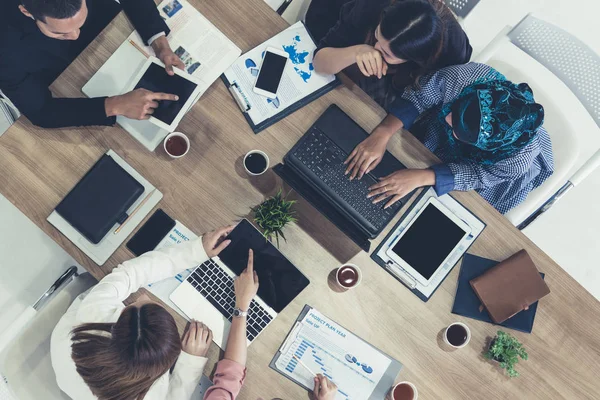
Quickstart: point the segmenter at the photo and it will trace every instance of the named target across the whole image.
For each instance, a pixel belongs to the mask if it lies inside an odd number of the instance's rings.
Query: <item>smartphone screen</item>
[[[255,87],[270,93],[276,94],[278,87],[280,83],[287,60],[287,58],[283,56],[267,51],[266,51],[258,77],[256,82]]]
[[[139,256],[149,251],[152,251],[168,233],[172,230],[176,223],[173,219],[166,214],[162,209],[158,209],[128,242],[126,246],[134,255]]]

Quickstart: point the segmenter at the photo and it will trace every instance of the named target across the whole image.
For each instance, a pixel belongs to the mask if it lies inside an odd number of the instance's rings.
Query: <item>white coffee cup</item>
[[[361,282],[362,280],[362,273],[360,269],[357,265],[349,263],[348,263],[341,265],[336,271],[336,281],[338,285],[342,288],[347,290],[356,288]],[[340,280],[340,272],[347,267],[353,268],[356,271],[357,279],[355,283],[350,286],[347,286],[343,284]]]
[[[166,136],[163,142],[163,146],[165,151],[170,157],[175,159],[180,158],[184,156],[189,152],[190,146],[190,141],[188,137],[184,134],[180,132],[174,132]],[[185,142],[187,147],[185,151],[181,154],[180,155],[172,154],[167,148],[167,142],[174,137],[178,137],[182,138]]]
[[[417,400],[418,398],[418,391],[415,385],[410,382],[406,381],[402,381],[404,382],[400,382],[393,387],[390,391],[387,398],[389,400],[404,400],[399,398],[394,397],[394,393],[398,387],[402,385],[406,385],[413,389],[413,398],[410,400]]]
[[[445,343],[454,348],[459,349],[464,347],[470,342],[471,338],[471,332],[467,325],[463,323],[459,322],[456,322],[449,325],[444,332],[443,339]],[[448,333],[448,331],[451,327],[457,325],[463,327],[466,331],[467,337],[465,341],[462,345],[458,346],[454,345],[455,344],[450,343],[447,337]]]
[[[257,176],[261,175],[266,172],[269,168],[270,162],[269,158],[266,153],[260,150],[255,150],[250,151],[244,156],[243,163],[244,168],[248,174],[252,175],[253,176]],[[263,168],[265,169],[260,172],[253,172],[248,169],[246,165],[246,162],[249,156],[254,155],[252,154],[257,154],[263,156],[266,162],[266,166]]]

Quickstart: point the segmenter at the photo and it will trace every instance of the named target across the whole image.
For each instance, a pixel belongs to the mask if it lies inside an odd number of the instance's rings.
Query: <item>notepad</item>
[[[452,309],[452,313],[494,324],[487,310],[480,308],[481,302],[470,285],[469,281],[481,275],[498,264],[496,261],[469,254],[465,254],[462,262],[454,304]],[[503,322],[499,326],[524,332],[531,333],[538,305],[538,301],[529,306],[529,310],[524,310]],[[540,277],[544,278],[544,274],[540,273]]]
[[[147,195],[142,194],[127,210],[127,214],[132,213],[137,210],[118,233],[113,232],[120,226],[116,222],[109,230],[107,234],[96,244],[87,238],[61,215],[55,209],[46,220],[55,227],[76,246],[80,249],[98,265],[103,265],[117,249],[136,228],[161,200],[163,196],[161,192],[138,172],[113,151],[110,150],[105,154],[111,158],[140,184],[144,188],[143,192]]]
[[[115,224],[124,222],[128,216],[127,211],[131,206],[141,195],[144,191],[144,187],[119,165],[115,161],[112,157],[105,154],[86,174],[57,206],[55,210],[60,215],[80,233],[93,244],[98,244]]]

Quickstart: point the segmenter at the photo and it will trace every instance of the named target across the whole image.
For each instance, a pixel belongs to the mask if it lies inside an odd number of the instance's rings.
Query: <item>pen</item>
[[[126,225],[139,210],[139,209],[143,207],[144,205],[154,193],[156,190],[155,188],[151,193],[147,195],[133,211],[122,224],[120,224],[118,228],[115,230],[113,234],[118,234],[122,228]]]
[[[130,44],[132,45],[141,53],[147,58],[149,57],[149,55],[145,50],[132,40],[129,40]]]
[[[298,361],[299,364],[303,367],[315,377],[318,375],[315,373],[307,366],[295,355],[293,355],[293,358]]]

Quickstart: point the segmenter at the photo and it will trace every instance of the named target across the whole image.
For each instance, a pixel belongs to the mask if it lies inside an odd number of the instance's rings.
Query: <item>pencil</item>
[[[149,57],[149,55],[145,50],[132,40],[129,40],[130,44],[132,45],[139,51],[147,58]]]
[[[299,364],[303,367],[315,377],[318,375],[316,374],[307,366],[295,355],[293,355],[293,358],[298,361]]]
[[[122,224],[120,224],[118,228],[115,230],[113,234],[118,234],[122,228],[126,225],[139,210],[139,209],[143,207],[144,205],[154,193],[156,190],[155,188],[151,193],[147,195],[133,211]]]

